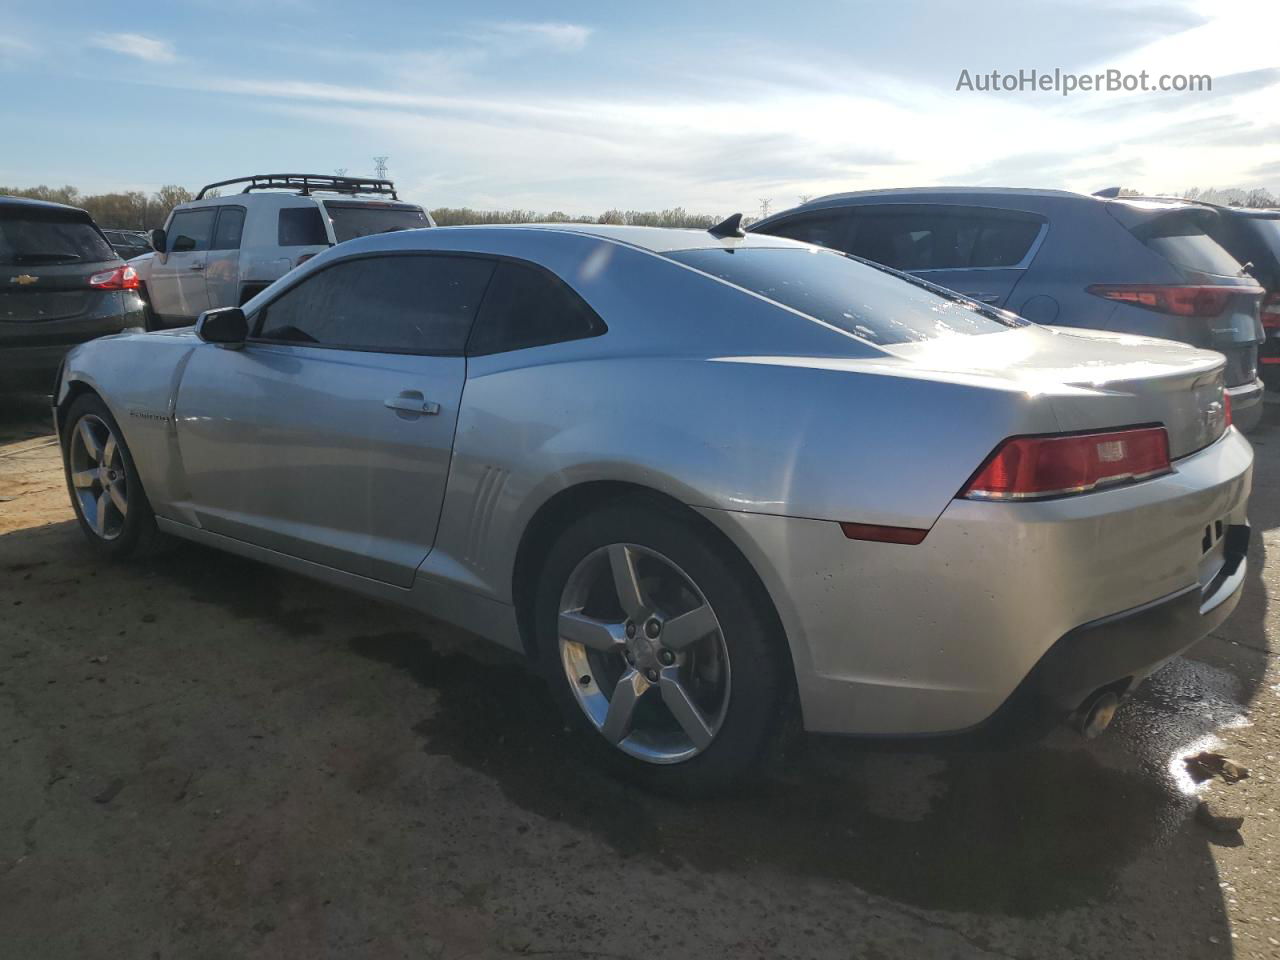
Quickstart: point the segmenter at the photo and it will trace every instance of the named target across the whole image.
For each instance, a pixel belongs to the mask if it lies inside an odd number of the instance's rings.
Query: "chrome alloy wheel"
[[[568,683],[586,716],[605,738],[627,754],[650,763],[665,764],[691,759],[711,745],[723,722],[730,697],[730,663],[720,623],[706,598],[687,574],[661,553],[636,544],[616,543],[594,550],[575,567],[561,595],[558,624],[560,656]]]
[[[128,482],[119,442],[110,427],[96,415],[86,414],[76,424],[69,443],[69,468],[71,483],[83,517],[95,534],[104,540],[113,540],[121,535],[128,511]]]

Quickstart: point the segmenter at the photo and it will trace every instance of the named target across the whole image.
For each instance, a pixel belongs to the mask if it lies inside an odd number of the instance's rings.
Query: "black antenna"
[[[735,213],[720,223],[708,229],[708,233],[718,238],[742,238],[746,236],[741,226],[742,213]]]

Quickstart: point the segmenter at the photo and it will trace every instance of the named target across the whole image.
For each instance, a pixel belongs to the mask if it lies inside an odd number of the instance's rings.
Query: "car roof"
[[[543,223],[537,224],[483,225],[435,228],[435,231],[467,230],[520,231],[549,231],[575,234],[613,241],[660,254],[670,252],[697,249],[716,249],[750,247],[778,247],[807,246],[797,241],[749,233],[743,238],[714,236],[706,230],[694,228],[674,228],[577,223]]]
[[[64,204],[41,200],[7,195],[0,195],[0,207],[15,209],[34,209],[55,210],[70,213],[74,213],[89,217],[88,213],[84,209]]]
[[[1011,196],[1049,198],[1094,199],[1088,195],[1066,190],[1008,187],[951,186],[934,186],[928,187],[889,188],[872,190],[851,191],[826,195],[812,200],[801,206],[806,207],[818,206],[849,200],[896,198],[912,199],[924,195],[932,197],[974,197]]]

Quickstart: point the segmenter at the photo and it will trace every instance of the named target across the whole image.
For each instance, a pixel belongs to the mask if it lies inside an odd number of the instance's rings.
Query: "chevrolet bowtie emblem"
[[[37,282],[39,278],[31,275],[24,274],[10,278],[9,282],[21,285],[29,285]]]

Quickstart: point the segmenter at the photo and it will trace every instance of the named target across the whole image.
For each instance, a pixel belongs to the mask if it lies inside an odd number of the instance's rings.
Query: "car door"
[[[413,253],[366,255],[343,259],[307,273],[251,316],[251,340],[238,351],[203,343],[193,352],[180,386],[176,408],[180,448],[195,518],[208,530],[343,571],[405,587],[433,545],[449,469],[454,431],[466,373],[465,342],[494,265],[486,259]]]
[[[166,229],[165,251],[158,253],[152,266],[147,290],[153,310],[165,320],[171,322],[184,319],[192,321],[209,306],[207,289],[204,274],[217,211],[214,206],[180,210],[174,213]]]
[[[855,255],[902,270],[983,303],[1002,307],[1034,256],[1045,229],[1044,220],[1033,215],[999,210],[918,204],[907,206],[870,206],[857,208],[846,250]]]
[[[240,303],[240,250],[247,208],[236,205],[224,205],[219,207],[208,254],[204,274],[207,293],[208,308],[235,306]]]

